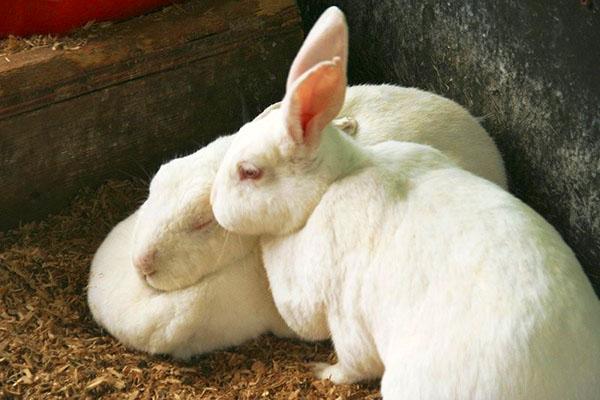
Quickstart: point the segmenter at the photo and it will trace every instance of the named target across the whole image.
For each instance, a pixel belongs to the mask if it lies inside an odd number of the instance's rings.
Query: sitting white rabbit
[[[279,335],[290,335],[275,312],[259,258],[257,237],[229,233],[215,223],[209,203],[209,196],[214,177],[231,138],[219,138],[207,147],[191,155],[173,160],[162,167],[151,182],[149,197],[137,212],[113,229],[99,249],[92,263],[88,294],[89,306],[96,321],[124,343],[132,347],[153,353],[168,353],[184,358],[194,354],[239,343],[269,330]],[[345,105],[333,124],[354,136],[359,143],[372,144],[391,139],[419,142],[437,147],[463,167],[504,187],[506,179],[501,157],[494,143],[477,121],[463,107],[448,99],[416,89],[385,85],[365,85],[348,88]],[[275,104],[258,116],[255,121],[280,113],[279,104]],[[325,339],[329,337],[328,327],[324,323],[319,333],[313,329],[312,339]],[[232,302],[235,296],[246,296],[248,300]],[[135,273],[134,264],[140,273]]]
[[[499,400],[600,399],[600,303],[579,263],[557,232],[528,206],[495,185],[460,168],[440,152],[428,146],[390,141],[368,147],[360,146],[329,124],[343,104],[346,85],[347,29],[342,12],[333,6],[324,13],[310,32],[290,70],[286,93],[280,109],[243,127],[233,141],[217,173],[210,198],[216,220],[227,229],[241,234],[260,235],[263,260],[277,308],[291,328],[306,339],[321,335],[325,324],[330,330],[338,358],[337,365],[317,365],[317,376],[339,383],[348,383],[382,376],[383,399],[495,399]]]

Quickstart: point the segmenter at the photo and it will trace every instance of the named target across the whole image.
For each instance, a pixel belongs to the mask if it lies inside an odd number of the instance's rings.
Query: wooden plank
[[[128,174],[140,175],[144,170],[153,170],[160,162],[182,152],[189,152],[218,135],[232,132],[266,105],[281,97],[288,67],[302,39],[298,14],[293,0],[257,1],[203,1],[187,2],[171,13],[158,13],[118,24],[107,37],[98,37],[78,51],[53,51],[47,48],[17,54],[10,57],[10,62],[0,62],[0,228],[6,228],[22,221],[38,218],[64,205],[82,185],[98,185],[107,178]]]

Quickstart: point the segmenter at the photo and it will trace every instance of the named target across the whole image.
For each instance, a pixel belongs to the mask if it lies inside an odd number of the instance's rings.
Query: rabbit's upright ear
[[[286,90],[290,91],[300,76],[313,67],[323,61],[331,61],[334,57],[338,57],[343,61],[344,75],[348,54],[348,29],[343,12],[338,8],[334,6],[327,9],[320,17],[310,31],[298,53],[290,69],[288,76]]]
[[[336,117],[343,105],[347,81],[346,76],[346,70],[348,50],[348,30],[343,13],[336,7],[330,7],[321,16],[305,40],[291,67],[288,78],[286,94],[282,102],[282,112],[287,132],[292,138],[295,143],[301,143],[310,144],[318,142],[320,134],[324,127]]]

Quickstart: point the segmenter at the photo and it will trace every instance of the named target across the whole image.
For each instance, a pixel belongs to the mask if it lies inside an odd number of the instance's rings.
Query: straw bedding
[[[266,335],[242,346],[212,353],[184,362],[128,350],[93,322],[86,304],[86,288],[89,264],[95,250],[112,226],[134,209],[145,196],[145,183],[136,181],[110,181],[97,191],[86,190],[64,211],[43,221],[24,225],[13,231],[0,233],[0,399],[23,398],[187,399],[374,399],[379,398],[378,387],[374,384],[337,386],[328,381],[319,381],[312,377],[306,362],[334,360],[333,350],[328,343],[309,344]]]

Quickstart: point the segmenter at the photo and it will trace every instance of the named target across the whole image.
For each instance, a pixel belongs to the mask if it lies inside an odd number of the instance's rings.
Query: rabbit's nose
[[[145,276],[149,276],[155,273],[156,271],[154,264],[156,258],[157,250],[152,250],[147,252],[143,255],[135,259],[134,262],[135,267]]]

